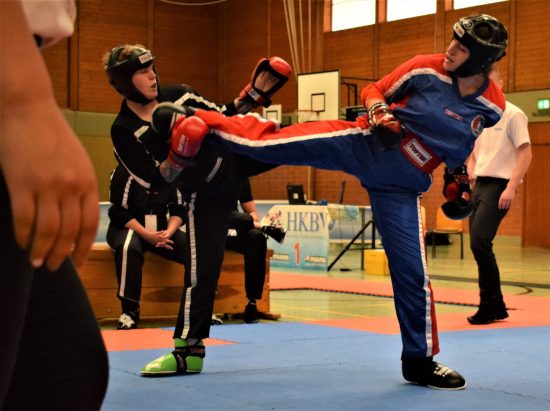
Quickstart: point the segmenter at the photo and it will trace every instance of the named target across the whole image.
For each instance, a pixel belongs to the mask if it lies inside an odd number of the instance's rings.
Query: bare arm
[[[499,201],[499,209],[509,209],[515,197],[516,189],[520,184],[526,173],[530,164],[532,157],[531,145],[529,143],[525,143],[517,149],[517,153],[516,164],[506,188],[501,195]]]
[[[12,205],[16,239],[21,248],[29,250],[29,258],[35,267],[45,264],[48,269],[54,270],[72,253],[75,264],[79,265],[83,263],[95,238],[99,214],[96,176],[89,157],[63,117],[56,103],[50,79],[42,58],[35,44],[19,1],[0,1],[0,58],[1,63],[0,84],[0,165],[6,179]]]
[[[476,177],[474,173],[475,168],[476,164],[476,157],[474,152],[473,150],[467,160],[466,164],[468,173],[469,181],[472,186],[475,185]]]

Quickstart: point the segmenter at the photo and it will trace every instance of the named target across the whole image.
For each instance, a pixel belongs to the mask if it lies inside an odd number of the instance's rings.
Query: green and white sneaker
[[[194,345],[189,345],[185,339],[174,338],[175,348],[173,352],[160,357],[154,360],[143,367],[140,372],[142,376],[165,376],[182,374],[201,373],[203,366],[203,359],[205,356],[205,348],[202,339]]]

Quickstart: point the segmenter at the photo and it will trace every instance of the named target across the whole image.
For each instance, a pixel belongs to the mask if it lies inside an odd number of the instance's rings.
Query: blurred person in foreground
[[[65,120],[55,100],[51,80],[37,46],[46,47],[71,34],[76,10],[73,1],[0,1],[0,47],[2,71],[0,78],[1,129],[0,134],[0,236],[2,243],[0,250],[0,313],[2,317],[0,351],[0,362],[4,368],[0,384],[0,410],[30,409],[83,410],[99,410],[106,392],[108,377],[108,362],[105,349],[95,317],[73,264],[79,265],[83,263],[95,238],[99,213],[97,186],[95,175],[90,159]]]

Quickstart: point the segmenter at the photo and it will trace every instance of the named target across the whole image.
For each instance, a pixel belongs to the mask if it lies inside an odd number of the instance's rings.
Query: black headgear
[[[506,48],[508,43],[508,36],[506,28],[494,17],[484,14],[460,18],[453,28],[453,38],[469,49],[470,54],[468,59],[461,65],[452,72],[460,77],[467,77],[479,73],[488,68],[495,62],[504,57]]]
[[[108,62],[105,66],[105,70],[109,78],[109,82],[116,90],[116,91],[129,100],[142,104],[146,104],[153,100],[147,98],[137,89],[133,83],[132,78],[135,72],[141,69],[153,65],[153,69],[157,78],[157,89],[159,86],[159,81],[157,72],[154,64],[155,58],[149,49],[138,47],[134,48],[131,52],[130,56],[125,60],[119,61],[119,57],[122,51],[125,50],[126,46],[119,46],[111,50]]]

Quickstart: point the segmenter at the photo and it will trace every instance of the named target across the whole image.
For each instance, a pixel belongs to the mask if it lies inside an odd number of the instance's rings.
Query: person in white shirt
[[[487,324],[507,318],[508,314],[501,290],[499,269],[493,249],[493,242],[500,224],[512,205],[518,188],[528,169],[532,156],[527,117],[520,108],[507,101],[504,113],[499,122],[493,127],[485,129],[476,141],[474,150],[468,161],[468,170],[470,170],[470,183],[475,184],[472,197],[473,212],[469,219],[470,231],[470,246],[478,266],[478,279],[480,291],[480,302],[478,310],[474,315],[467,317],[468,322],[476,325]],[[489,76],[502,88],[502,80],[496,67]]]

